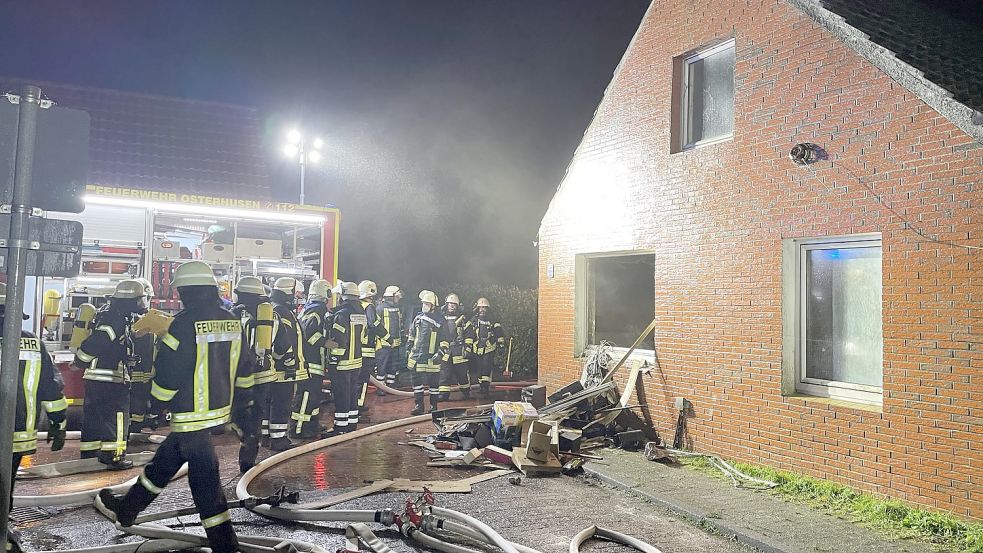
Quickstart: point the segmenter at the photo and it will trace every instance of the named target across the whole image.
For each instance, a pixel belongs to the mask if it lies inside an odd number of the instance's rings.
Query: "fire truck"
[[[74,354],[67,348],[79,306],[86,303],[99,307],[105,303],[119,281],[136,277],[148,278],[156,293],[151,307],[173,313],[181,308],[176,290],[170,283],[175,268],[189,260],[200,260],[210,264],[220,285],[220,294],[230,300],[234,283],[243,275],[257,276],[270,285],[278,277],[293,276],[306,285],[321,277],[333,283],[337,278],[340,213],[337,208],[90,185],[86,189],[85,210],[80,214],[50,213],[53,218],[78,220],[84,224],[81,273],[75,278],[28,278],[25,311],[30,317],[23,328],[40,333],[63,376],[70,406],[83,403],[81,371],[71,366]]]

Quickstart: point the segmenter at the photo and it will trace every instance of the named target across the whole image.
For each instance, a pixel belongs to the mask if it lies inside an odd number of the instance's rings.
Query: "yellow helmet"
[[[476,307],[482,307],[491,308],[490,303],[488,299],[481,297],[483,298],[479,298],[476,304]]]
[[[459,297],[454,293],[450,293],[445,299],[445,303],[451,303],[460,304],[460,302]]]
[[[358,287],[359,293],[359,298],[363,299],[375,296],[377,295],[377,286],[375,282],[368,280],[364,280],[359,283]]]
[[[437,304],[437,297],[435,293],[428,290],[424,290],[420,292],[419,298],[422,302],[429,303],[436,306]]]
[[[281,277],[276,280],[274,284],[274,289],[285,293],[291,296],[293,296],[297,287],[297,282],[295,278],[291,277]]]
[[[144,286],[137,279],[127,279],[118,283],[112,296],[112,298],[119,299],[130,299],[143,298],[146,292]]]
[[[174,272],[174,277],[171,282],[172,286],[179,288],[189,286],[217,286],[218,285],[211,268],[208,264],[201,261],[190,261],[179,266]]]
[[[257,277],[253,276],[244,276],[240,278],[235,287],[235,291],[238,293],[249,293],[259,295],[265,295],[266,291],[261,280]]]
[[[400,287],[395,285],[391,285],[386,287],[383,297],[391,297],[396,295],[396,294],[401,292]]]
[[[319,300],[326,301],[331,295],[331,287],[329,282],[322,279],[315,280],[311,285],[308,296],[309,300]]]

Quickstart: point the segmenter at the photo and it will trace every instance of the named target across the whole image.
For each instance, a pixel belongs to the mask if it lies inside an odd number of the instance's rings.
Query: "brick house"
[[[657,0],[652,3],[613,78],[540,226],[539,364],[541,381],[553,390],[580,376],[584,348],[605,340],[627,347],[655,317],[655,331],[632,361],[652,364],[652,377],[643,379],[649,417],[670,441],[676,424],[675,397],[691,400],[685,443],[694,450],[805,473],[973,519],[983,519],[983,180],[983,25],[927,9],[915,0],[874,3],[856,0]],[[788,154],[798,143],[804,159],[794,162]]]

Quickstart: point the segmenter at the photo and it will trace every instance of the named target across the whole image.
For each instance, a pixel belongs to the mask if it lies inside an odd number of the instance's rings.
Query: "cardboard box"
[[[528,458],[526,449],[520,447],[513,449],[512,462],[524,475],[531,476],[559,474],[562,470],[562,465],[555,456],[549,455],[546,462],[539,462]]]
[[[526,455],[529,460],[536,461],[544,463],[548,461],[551,451],[553,427],[549,424],[538,421],[533,421],[527,435],[526,446]]]
[[[531,404],[522,402],[515,402],[495,401],[493,408],[493,412],[492,416],[493,426],[496,432],[501,433],[505,428],[512,427],[520,427],[524,421],[538,420],[538,412]]]

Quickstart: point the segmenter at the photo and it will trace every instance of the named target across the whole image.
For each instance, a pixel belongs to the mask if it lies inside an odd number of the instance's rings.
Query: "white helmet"
[[[118,283],[112,296],[112,298],[121,299],[128,299],[143,298],[145,295],[145,290],[143,285],[138,280],[132,279],[127,279]]]
[[[398,286],[394,285],[389,285],[385,290],[383,297],[391,297],[396,295],[396,294],[401,292],[401,290]]]
[[[445,303],[451,303],[460,304],[460,302],[459,298],[457,294],[451,293],[445,299]]]
[[[476,307],[482,307],[491,308],[490,303],[488,299],[481,297],[483,298],[479,298],[476,304]]]
[[[276,280],[274,284],[274,290],[278,290],[292,296],[294,295],[297,285],[296,279],[292,277],[281,277]]]
[[[247,293],[259,295],[265,295],[266,291],[262,282],[258,277],[252,276],[244,276],[240,278],[235,287],[235,292],[240,293]]]
[[[144,286],[145,294],[149,299],[156,295],[152,285],[150,281],[143,277],[139,277],[134,280],[139,282]]]
[[[345,299],[354,298],[359,298],[360,294],[359,286],[352,282],[341,282],[341,294]]]
[[[171,282],[172,286],[179,288],[189,286],[218,286],[211,267],[207,263],[200,261],[190,261],[179,266],[174,272],[174,277]]]
[[[310,287],[308,298],[312,301],[319,300],[326,301],[331,295],[331,287],[329,282],[322,279],[320,279],[313,282]]]
[[[428,290],[424,290],[420,292],[419,298],[422,302],[429,303],[436,306],[437,302],[437,297],[435,293]]]
[[[364,299],[378,295],[377,294],[377,285],[372,281],[368,280],[364,280],[358,284],[359,299]]]

